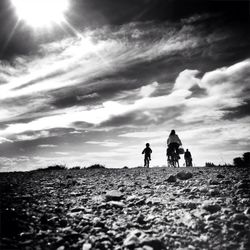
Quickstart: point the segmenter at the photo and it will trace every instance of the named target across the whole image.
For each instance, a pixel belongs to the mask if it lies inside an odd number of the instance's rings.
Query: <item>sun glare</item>
[[[56,24],[60,24],[64,19],[64,14],[65,12],[68,8],[69,4],[68,0],[12,0],[12,4],[13,4],[16,10],[18,17],[23,20],[28,24],[34,27],[48,27],[56,23]]]

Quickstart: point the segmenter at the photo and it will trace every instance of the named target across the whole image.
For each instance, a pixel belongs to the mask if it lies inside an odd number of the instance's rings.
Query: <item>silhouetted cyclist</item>
[[[152,151],[150,147],[150,144],[148,143],[146,143],[146,147],[142,152],[143,155],[144,153],[144,167],[149,167],[149,162],[151,159],[151,155]]]
[[[179,148],[182,144],[182,143],[178,136],[175,132],[175,130],[172,130],[167,141],[168,149],[169,149],[169,153],[175,153],[179,156],[178,150]]]

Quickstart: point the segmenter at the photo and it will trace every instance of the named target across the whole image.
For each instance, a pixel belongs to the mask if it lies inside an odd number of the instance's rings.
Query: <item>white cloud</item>
[[[157,88],[159,84],[156,82],[153,83],[142,87],[141,87],[140,91],[140,95],[143,97],[149,97],[153,92],[154,94],[154,92]]]
[[[87,141],[84,143],[91,144],[100,146],[109,147],[116,147],[120,145],[121,144],[120,142],[110,141]]]
[[[57,145],[51,144],[42,144],[37,146],[40,148],[52,148],[57,147]]]
[[[165,131],[141,131],[137,132],[132,132],[118,135],[121,137],[139,138],[153,138],[161,136],[159,137],[163,136],[161,135],[167,136],[167,132]]]
[[[71,154],[68,152],[55,152],[55,154],[60,155],[66,156]]]
[[[0,144],[3,143],[8,142],[13,143],[13,141],[9,139],[2,137],[0,137]]]
[[[195,71],[185,72],[186,75],[190,74],[190,81],[185,85],[178,82],[178,88],[183,88],[197,86],[206,90],[207,94],[205,97],[187,99],[185,103],[186,107],[185,111],[179,119],[184,122],[201,121],[215,121],[220,119],[227,113],[226,109],[233,108],[243,105],[246,98],[248,98],[248,94],[250,89],[248,84],[250,80],[250,60],[245,60],[245,61],[235,64],[229,67],[225,67],[209,72],[205,73],[201,79],[195,77]]]
[[[197,70],[183,70],[178,76],[175,82],[174,89],[174,90],[185,89],[187,90],[191,88],[196,85],[200,86],[200,79],[196,78],[196,75],[200,72]]]
[[[1,100],[40,93],[84,83],[92,79],[107,73],[113,73],[120,69],[130,65],[158,58],[159,56],[168,55],[174,52],[190,49],[198,46],[204,39],[192,29],[184,28],[180,30],[169,26],[170,25],[158,26],[150,23],[141,31],[145,35],[153,33],[157,36],[161,34],[160,40],[145,40],[143,35],[140,39],[127,40],[134,32],[140,28],[139,24],[121,26],[120,30],[115,31],[108,28],[100,30],[90,31],[84,32],[77,37],[68,38],[58,42],[58,41],[42,45],[40,49],[39,55],[30,57],[28,56],[16,58],[15,67],[8,65],[0,65],[1,71],[1,77],[7,83],[0,85],[0,92],[5,94],[0,96]],[[191,35],[187,36],[188,31]],[[142,90],[147,92],[148,90]]]
[[[24,129],[20,129],[23,127],[22,125],[19,129],[19,133],[17,130],[17,133],[12,132],[11,135],[13,135],[18,134],[15,137],[15,141],[30,141],[35,140],[41,138],[45,138],[51,136],[53,135],[48,131],[46,131],[40,130],[42,131],[37,131],[33,134],[20,134],[27,131],[34,131],[36,130],[29,130],[31,129],[26,130]],[[18,128],[18,125],[13,125],[12,129],[13,128]]]
[[[88,110],[84,108],[74,108],[65,109],[64,113],[57,115],[40,118],[28,123],[10,125],[4,130],[0,131],[0,135],[4,136],[14,134],[18,134],[27,131],[36,131],[47,130],[58,127],[64,128],[71,127],[74,122],[86,122],[92,124],[99,124],[113,117],[139,111],[144,111],[167,108],[185,106],[184,110],[178,119],[186,123],[193,122],[193,121],[219,120],[225,113],[224,109],[229,108],[236,107],[244,103],[242,97],[244,90],[249,87],[243,84],[238,87],[236,91],[232,91],[233,86],[238,86],[240,77],[246,78],[250,67],[250,60],[229,67],[221,69],[219,76],[217,70],[207,73],[200,79],[193,76],[198,72],[193,70],[191,71],[186,70],[180,73],[176,80],[172,93],[163,96],[147,97],[135,100],[134,103],[127,104],[114,101],[104,102],[102,106]],[[189,98],[192,94],[190,89],[196,85],[207,90],[208,96],[196,98]],[[222,80],[215,86],[213,80],[218,82],[218,78]],[[231,78],[228,76],[231,71]],[[231,93],[228,91],[231,86]],[[226,77],[227,80],[221,81]],[[223,77],[223,72],[226,76]]]

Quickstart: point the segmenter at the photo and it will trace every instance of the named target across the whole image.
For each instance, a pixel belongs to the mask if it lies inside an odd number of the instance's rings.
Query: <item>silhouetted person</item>
[[[179,155],[178,151],[179,147],[183,144],[182,143],[178,136],[175,132],[175,130],[172,130],[167,140],[168,150],[169,148],[169,154],[173,153],[177,153],[175,154]]]
[[[151,159],[151,155],[152,151],[150,147],[150,144],[148,143],[146,143],[146,147],[142,152],[143,155],[144,153],[144,167],[149,167],[149,162]]]
[[[190,152],[187,148],[184,155],[184,156],[186,164],[186,167],[192,166],[192,157]]]

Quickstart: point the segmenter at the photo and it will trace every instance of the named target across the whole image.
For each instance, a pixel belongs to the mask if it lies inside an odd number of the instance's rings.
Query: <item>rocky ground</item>
[[[21,173],[0,173],[1,205],[1,238],[0,249],[55,249],[59,250],[70,249],[88,250],[93,249],[135,249],[139,250],[166,249],[214,249],[250,249],[250,183],[249,170],[232,168],[154,168],[150,169],[136,168],[137,169],[69,170]]]

